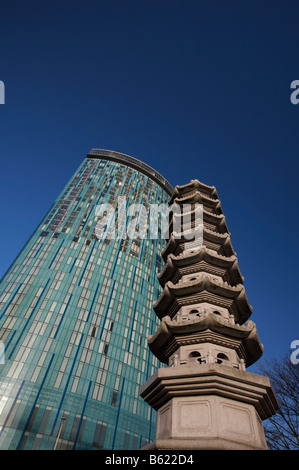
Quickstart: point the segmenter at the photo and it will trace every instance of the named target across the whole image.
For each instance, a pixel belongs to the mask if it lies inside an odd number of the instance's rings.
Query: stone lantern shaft
[[[156,440],[146,448],[151,449],[267,449],[262,421],[275,414],[279,407],[268,378],[248,372],[245,368],[258,360],[264,350],[259,339],[255,324],[249,319],[252,313],[243,284],[244,279],[240,271],[216,189],[193,179],[188,185],[176,186],[169,204],[171,208],[179,207],[181,211],[174,211],[169,223],[169,240],[162,254],[165,264],[158,276],[163,292],[154,304],[154,311],[161,321],[158,331],[147,339],[149,346],[155,357],[170,367],[162,367],[142,386],[140,394],[146,402],[158,412]],[[201,209],[200,222],[197,216],[199,205]],[[180,216],[188,210],[186,219]]]

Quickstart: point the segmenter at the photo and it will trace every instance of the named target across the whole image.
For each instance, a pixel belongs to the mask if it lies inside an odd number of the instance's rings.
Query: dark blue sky
[[[0,277],[4,273],[90,149],[94,147],[116,150],[141,159],[163,174],[173,185],[184,184],[196,178],[207,184],[216,186],[232,237],[249,300],[254,309],[252,317],[265,348],[264,359],[288,352],[292,340],[299,339],[298,318],[298,198],[297,193],[299,130],[299,106],[291,103],[291,81],[299,79],[299,1],[251,0],[184,0],[96,0],[26,1],[2,0],[0,14],[0,78],[5,84],[6,105],[0,105],[1,194]]]

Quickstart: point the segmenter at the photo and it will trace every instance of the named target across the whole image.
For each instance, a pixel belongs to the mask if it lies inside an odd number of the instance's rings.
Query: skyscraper
[[[115,207],[119,220],[126,222],[128,215],[122,209],[133,203],[140,203],[147,209],[150,204],[165,204],[174,189],[158,172],[135,158],[112,151],[92,149],[59,196],[3,278],[0,285],[0,338],[5,348],[5,361],[0,362],[0,449],[138,449],[155,438],[155,415],[139,396],[140,385],[159,367],[158,361],[146,348],[146,337],[157,329],[157,321],[152,308],[153,301],[159,294],[157,274],[161,269],[161,253],[165,244],[159,228],[155,238],[113,236],[114,218],[101,219],[97,210],[105,204]],[[136,228],[142,229],[142,218],[138,217]],[[108,224],[99,226],[99,220],[106,220]]]

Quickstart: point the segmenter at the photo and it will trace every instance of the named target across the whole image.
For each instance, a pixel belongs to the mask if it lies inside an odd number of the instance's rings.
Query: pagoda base
[[[145,450],[155,449],[230,450],[266,450],[267,446],[262,421],[272,416],[279,407],[269,381],[266,377],[239,370],[224,365],[212,364],[214,365],[182,366],[158,369],[155,374],[141,387],[141,395],[157,412],[157,422],[156,441],[146,446]]]
[[[267,446],[262,423],[253,405],[238,402],[219,396],[203,396],[198,397],[194,396],[177,397],[173,398],[165,405],[158,410],[157,425],[157,437],[156,441],[146,446],[145,450],[181,449],[190,450],[266,450]]]

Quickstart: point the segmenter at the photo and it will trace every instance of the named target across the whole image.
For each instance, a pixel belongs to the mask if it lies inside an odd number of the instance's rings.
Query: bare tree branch
[[[269,378],[278,400],[280,407],[278,412],[264,423],[265,433],[269,449],[274,450],[299,450],[299,364],[292,364],[289,354],[282,357],[273,359],[271,362],[267,361],[259,366],[260,372]]]

